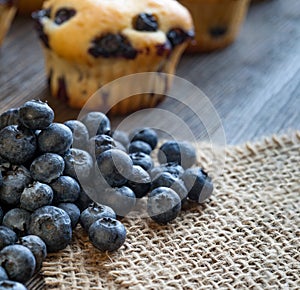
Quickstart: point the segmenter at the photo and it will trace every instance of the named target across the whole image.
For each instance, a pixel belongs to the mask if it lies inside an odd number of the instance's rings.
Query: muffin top
[[[125,58],[132,61],[140,55],[147,55],[154,53],[163,55],[171,51],[174,47],[187,41],[194,35],[192,19],[187,9],[174,0],[56,0],[48,0],[43,4],[43,9],[33,14],[33,17],[36,21],[36,28],[45,47],[52,50],[59,56],[71,61],[91,63],[100,58]]]

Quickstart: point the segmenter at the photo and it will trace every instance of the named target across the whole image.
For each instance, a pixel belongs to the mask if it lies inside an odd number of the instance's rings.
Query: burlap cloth
[[[157,226],[148,219],[134,219],[124,220],[128,235],[125,245],[115,253],[109,254],[101,253],[91,245],[80,226],[76,229],[71,246],[56,254],[50,254],[45,262],[41,272],[45,282],[44,289],[209,289],[300,289],[300,136],[300,131],[288,136],[277,136],[265,139],[261,142],[226,148],[226,161],[223,174],[215,179],[215,189],[213,197],[206,204],[182,212],[176,220],[167,226]],[[215,157],[205,145],[199,144],[199,163],[210,172],[210,160]]]

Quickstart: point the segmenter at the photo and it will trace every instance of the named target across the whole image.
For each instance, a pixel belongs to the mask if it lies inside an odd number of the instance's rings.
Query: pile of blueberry
[[[147,213],[157,224],[166,224],[177,217],[183,205],[189,201],[202,203],[212,194],[213,186],[211,179],[202,169],[196,166],[196,151],[188,142],[168,141],[160,146],[157,156],[159,165],[155,165],[151,156],[158,143],[158,138],[155,130],[148,128],[136,130],[128,134],[121,130],[112,131],[109,118],[101,112],[89,112],[80,120],[70,120],[63,123],[54,123],[54,113],[47,103],[37,100],[27,101],[21,108],[10,109],[0,115],[0,289],[27,289],[20,283],[25,283],[40,269],[47,253],[60,251],[70,244],[72,237],[72,231],[79,223],[86,231],[92,244],[101,251],[115,251],[125,242],[126,230],[120,220],[134,210],[138,199],[147,199]]]

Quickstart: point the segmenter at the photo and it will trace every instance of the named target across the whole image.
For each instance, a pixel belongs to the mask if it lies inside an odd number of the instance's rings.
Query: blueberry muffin
[[[134,73],[145,72],[161,72],[173,74],[180,57],[193,35],[193,26],[192,19],[188,10],[175,0],[50,0],[43,3],[43,9],[33,15],[40,38],[44,49],[47,74],[52,95],[67,102],[71,107],[80,108],[85,105],[86,101],[101,87],[107,83],[120,77]],[[111,109],[111,114],[125,114],[146,107],[154,107],[163,97],[153,93],[148,95],[136,95],[120,102]],[[110,108],[116,101],[118,94],[107,93],[88,105],[96,109]],[[168,89],[171,80],[171,76],[164,81],[164,93]]]
[[[0,45],[1,45],[7,32],[9,29],[12,21],[15,15],[16,11],[15,1],[13,0],[0,0]]]
[[[188,51],[195,52],[208,52],[226,47],[235,40],[239,32],[240,27],[245,17],[249,3],[249,0],[179,0],[184,6],[188,8],[192,15],[195,27],[195,38],[188,47]]]
[[[28,15],[32,12],[40,9],[42,6],[44,0],[18,0],[17,6],[18,8],[18,13],[26,15]]]

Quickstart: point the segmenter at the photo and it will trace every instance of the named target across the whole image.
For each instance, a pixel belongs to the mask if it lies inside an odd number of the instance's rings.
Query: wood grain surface
[[[283,132],[293,129],[300,129],[300,0],[271,0],[251,5],[247,18],[235,43],[226,49],[208,54],[184,55],[179,64],[177,71],[177,75],[195,84],[206,94],[221,118],[221,122],[224,129],[227,143],[234,144],[260,138],[265,135]],[[71,109],[50,97],[47,88],[44,67],[43,55],[30,19],[18,17],[15,21],[0,51],[0,113],[9,108],[19,106],[27,100],[35,98],[47,99],[50,105],[54,107],[57,122],[76,117],[80,111]],[[182,104],[171,99],[167,100],[158,106],[163,109],[170,109],[181,117],[197,136],[202,137],[201,129],[188,108],[182,108]],[[113,122],[116,126],[123,118],[113,118]],[[183,91],[182,98],[186,98]]]
[[[234,144],[256,139],[275,133],[287,132],[289,130],[300,129],[300,0],[270,0],[251,5],[247,18],[235,43],[226,49],[208,54],[184,55],[179,64],[177,71],[177,75],[191,82],[200,88],[207,96],[220,117],[228,144]],[[77,118],[79,111],[70,109],[64,104],[52,98],[47,89],[42,52],[31,20],[27,18],[17,17],[0,51],[0,113],[12,107],[20,106],[24,101],[36,98],[46,99],[55,110],[57,122],[73,118]],[[205,126],[201,126],[191,111],[180,103],[169,98],[158,107],[164,110],[170,110],[182,118],[200,140],[205,134],[201,130],[206,130]],[[44,283],[42,277],[35,277],[28,284],[28,289],[44,289]],[[124,118],[120,117],[112,119],[116,127]],[[211,129],[217,133],[219,128]],[[182,98],[186,97],[183,90]]]

